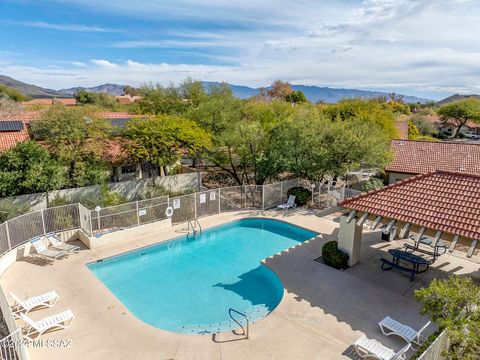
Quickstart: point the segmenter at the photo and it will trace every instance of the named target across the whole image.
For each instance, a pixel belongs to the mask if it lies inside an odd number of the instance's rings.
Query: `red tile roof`
[[[463,143],[453,142],[436,142],[424,141],[402,140],[392,140],[391,145],[394,155],[393,161],[384,169],[389,172],[393,172],[413,174],[420,174],[438,170],[442,170],[467,173],[480,174],[480,144]]]
[[[22,121],[24,128],[20,131],[10,131],[6,132],[0,131],[0,153],[8,150],[13,147],[19,142],[27,140],[31,138],[27,128],[30,121],[40,120],[42,115],[43,111],[18,111],[14,112],[0,112],[0,121]],[[121,146],[111,139],[105,146],[105,159],[113,163],[117,163],[122,161],[127,157]],[[106,119],[119,118],[131,118],[139,115],[132,114],[125,112],[99,112],[98,116]]]
[[[76,105],[76,99],[74,98],[55,98],[54,100],[53,98],[53,103],[61,103],[67,106],[72,106]]]
[[[38,120],[41,115],[41,111],[31,111],[27,112],[23,111],[16,111],[12,112],[0,112],[0,121],[22,121],[23,125],[23,129],[19,131],[0,132],[0,153],[6,151],[15,146],[19,142],[28,140],[30,137],[27,127],[31,120]]]
[[[346,200],[341,203],[343,207],[417,225],[444,232],[461,235],[471,239],[480,240],[480,176],[455,172],[439,171],[431,173],[424,174],[409,178],[379,189]]]

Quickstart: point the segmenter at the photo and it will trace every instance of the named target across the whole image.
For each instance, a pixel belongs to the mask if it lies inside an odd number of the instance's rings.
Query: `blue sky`
[[[264,86],[278,78],[297,84],[392,91],[438,99],[456,92],[464,93],[479,92],[480,43],[478,39],[480,11],[475,0],[346,0],[340,1],[308,0],[290,1],[244,0],[240,2],[228,0],[135,1],[131,0],[104,1],[90,0],[0,0],[0,72],[26,82],[56,89],[75,86],[92,86],[107,82],[136,85],[148,82],[176,83],[187,77],[202,80],[221,81],[250,86]]]

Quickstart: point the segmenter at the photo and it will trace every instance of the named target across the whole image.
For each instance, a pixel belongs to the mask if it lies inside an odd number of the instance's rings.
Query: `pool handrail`
[[[229,311],[229,315],[232,320],[239,325],[243,332],[244,333],[240,335],[245,335],[245,339],[248,339],[249,337],[249,321],[247,316],[243,313],[236,310],[232,308],[230,308]],[[246,322],[246,330],[245,327],[231,314],[233,313],[237,314],[245,318]]]

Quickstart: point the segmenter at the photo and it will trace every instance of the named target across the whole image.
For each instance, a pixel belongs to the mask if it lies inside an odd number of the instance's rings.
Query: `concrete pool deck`
[[[320,256],[322,243],[338,237],[338,215],[330,215],[319,218],[312,212],[297,210],[286,214],[282,211],[245,211],[220,214],[200,219],[203,228],[250,216],[276,218],[318,232],[318,237],[266,259],[264,263],[277,273],[286,288],[281,304],[268,316],[250,327],[250,339],[244,340],[230,333],[219,334],[214,341],[211,335],[188,335],[172,333],[151,326],[136,318],[95,276],[84,264],[179,236],[187,224],[182,224],[151,234],[89,250],[85,248],[65,259],[46,264],[35,257],[29,257],[15,263],[5,272],[0,281],[6,291],[12,291],[22,299],[55,289],[61,298],[53,308],[30,312],[31,318],[35,320],[71,308],[77,318],[69,329],[44,334],[40,339],[67,339],[72,341],[67,348],[28,347],[31,360],[50,359],[278,359],[353,359],[352,344],[363,333],[398,351],[404,344],[399,338],[382,336],[377,324],[386,314],[401,320],[417,329],[429,319],[418,315],[421,306],[412,299],[410,282],[404,275],[391,271],[377,275],[379,269],[360,264],[346,271],[338,271],[313,260]],[[376,234],[366,233],[361,254],[366,254],[367,264],[375,258],[378,245]],[[478,271],[478,264],[472,263],[466,272]]]

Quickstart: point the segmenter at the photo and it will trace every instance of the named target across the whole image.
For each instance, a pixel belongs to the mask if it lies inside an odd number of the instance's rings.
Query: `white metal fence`
[[[81,204],[74,204],[39,210],[25,214],[10,220],[0,225],[0,255],[36,237],[52,232],[60,232],[75,229],[80,229],[89,236],[115,231],[167,219],[166,210],[170,205],[173,209],[172,223],[179,223],[194,219],[229,211],[250,210],[267,210],[287,201],[288,190],[293,187],[302,186],[310,190],[312,194],[312,200],[315,205],[323,207],[333,207],[345,199],[359,194],[360,192],[353,190],[326,184],[298,179],[294,179],[265,185],[247,185],[208,190],[171,198],[165,196],[102,208],[98,211],[88,209]]]
[[[448,332],[444,329],[440,334],[426,350],[418,358],[418,360],[442,360],[446,358],[442,354],[449,346],[449,341]]]
[[[7,325],[10,335],[0,340],[0,359],[5,360],[12,360],[16,359],[21,360],[28,360],[29,358],[23,339],[21,330],[17,324],[7,300],[6,296],[2,288],[0,286],[0,308],[4,319]]]

